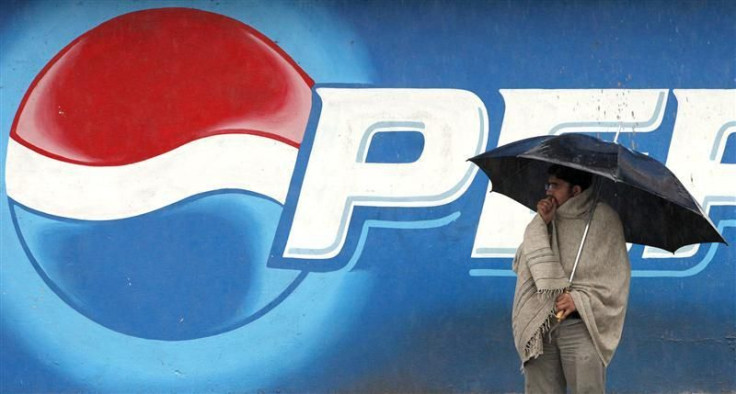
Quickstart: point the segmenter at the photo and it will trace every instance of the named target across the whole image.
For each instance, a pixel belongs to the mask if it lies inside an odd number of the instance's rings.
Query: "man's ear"
[[[582,190],[581,186],[577,185],[574,185],[572,189],[573,196],[575,196],[579,195],[582,191]]]

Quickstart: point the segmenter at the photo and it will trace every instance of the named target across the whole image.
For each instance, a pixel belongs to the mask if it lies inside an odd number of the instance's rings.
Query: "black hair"
[[[588,189],[592,182],[592,174],[590,173],[578,170],[568,167],[556,164],[552,164],[548,170],[548,175],[557,177],[571,184],[571,186],[580,186],[582,190]]]

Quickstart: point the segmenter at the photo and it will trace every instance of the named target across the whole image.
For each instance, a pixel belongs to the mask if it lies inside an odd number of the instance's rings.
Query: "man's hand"
[[[544,221],[548,225],[554,217],[557,208],[557,204],[554,198],[550,196],[538,201],[537,208],[537,212]]]
[[[556,306],[555,304],[556,311],[563,311],[563,314],[561,320],[563,320],[576,310],[576,307],[572,297],[569,292],[565,292],[557,297],[556,302]]]

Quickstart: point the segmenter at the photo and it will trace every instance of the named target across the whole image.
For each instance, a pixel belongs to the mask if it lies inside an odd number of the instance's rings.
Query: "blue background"
[[[273,298],[245,309],[241,316],[207,307],[248,297],[248,288],[216,280],[209,284],[199,321],[177,332],[167,331],[170,319],[146,320],[145,316],[162,311],[194,310],[202,290],[188,292],[172,279],[162,286],[182,292],[165,301],[140,295],[151,309],[122,319],[110,303],[111,288],[82,286],[88,301],[76,306],[41,273],[34,250],[82,261],[95,261],[108,250],[90,224],[59,220],[15,206],[1,189],[2,313],[0,391],[354,391],[516,392],[524,390],[509,327],[514,277],[469,277],[469,269],[510,264],[507,260],[469,258],[488,179],[480,173],[464,196],[447,206],[429,209],[357,209],[340,259],[353,269],[319,273],[298,270],[275,279],[250,275],[247,283],[274,284]],[[224,14],[247,23],[278,43],[319,84],[354,84],[402,88],[456,88],[474,91],[487,106],[490,121],[488,149],[496,146],[505,108],[499,89],[605,88],[736,89],[736,2],[337,2],[11,2],[0,5],[0,153],[4,159],[12,119],[31,80],[63,46],[101,22],[132,10],[168,6],[187,6]],[[733,245],[712,247],[702,247],[693,258],[669,262],[675,269],[708,262],[704,271],[682,278],[634,278],[623,341],[608,371],[610,392],[675,391],[736,391],[736,253]],[[183,226],[209,235],[230,227],[222,249],[207,243],[184,252],[170,249],[172,263],[186,255],[195,260],[215,259],[225,275],[244,268],[227,264],[233,256],[250,256],[249,245],[260,245],[272,237],[282,208],[249,194],[225,190],[191,198],[150,217],[141,217],[152,234]],[[670,93],[663,124],[656,132],[636,136],[636,147],[665,162],[678,105]],[[308,158],[315,113],[301,150],[282,221],[288,222]],[[714,206],[710,215],[730,244],[736,243],[736,208]],[[124,235],[110,266],[145,258],[123,251],[142,227],[130,221],[116,231]],[[43,246],[28,246],[53,225],[84,229]],[[96,233],[84,253],[64,252],[77,233]],[[650,268],[641,257],[641,246],[630,252],[633,268]],[[736,141],[731,136],[723,161],[736,162]],[[159,259],[164,251],[151,246],[142,252]],[[245,222],[271,233],[252,235]],[[207,265],[182,273],[201,277]],[[22,223],[26,239],[19,237],[13,218]],[[262,218],[254,219],[246,213],[258,205]],[[192,243],[183,237],[171,245]],[[111,271],[99,270],[97,281]],[[225,219],[221,212],[240,213]]]

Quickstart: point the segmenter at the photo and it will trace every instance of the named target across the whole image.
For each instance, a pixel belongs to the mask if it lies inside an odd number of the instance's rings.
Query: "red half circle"
[[[250,133],[269,137],[297,146],[301,143],[311,107],[311,78],[277,45],[252,28],[236,20],[217,14],[187,8],[164,8],[129,13],[110,20],[85,33],[58,53],[37,76],[22,101],[11,131],[12,138],[33,150],[63,161],[94,166],[122,165],[145,160],[197,139],[224,133]]]

